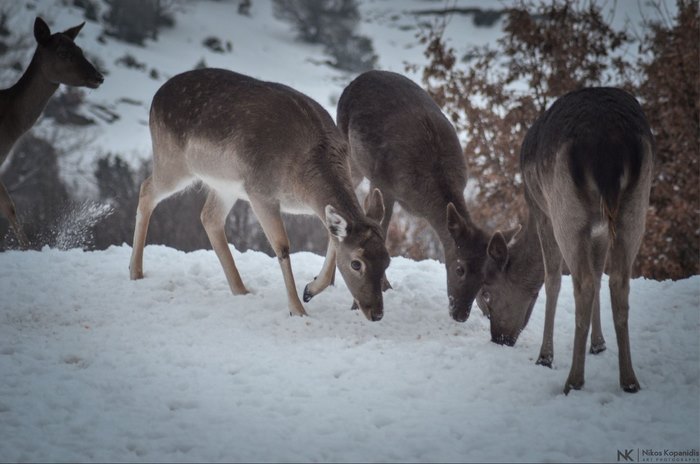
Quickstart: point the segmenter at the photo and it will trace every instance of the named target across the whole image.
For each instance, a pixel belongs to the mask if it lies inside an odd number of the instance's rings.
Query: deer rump
[[[626,92],[613,88],[591,88],[572,92],[559,99],[531,127],[523,142],[520,161],[529,199],[546,211],[551,208],[541,202],[543,188],[552,184],[554,176],[568,176],[571,180],[581,205],[597,205],[601,220],[607,224],[611,239],[615,234],[615,223],[620,207],[621,198],[635,187],[639,180],[647,143],[651,145],[653,138],[640,107],[636,100]]]

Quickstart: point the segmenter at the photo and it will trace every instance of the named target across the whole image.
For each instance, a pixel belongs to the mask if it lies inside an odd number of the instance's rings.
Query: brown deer
[[[232,292],[237,295],[247,293],[230,252],[224,230],[227,214],[237,199],[248,199],[279,261],[284,278],[291,314],[306,315],[297,293],[289,257],[289,243],[280,211],[305,214],[314,213],[323,221],[329,232],[328,253],[318,282],[333,276],[336,263],[356,302],[369,320],[378,321],[383,317],[381,278],[390,261],[379,222],[384,213],[382,194],[377,190],[372,192],[367,213],[363,212],[351,186],[347,146],[329,114],[314,100],[282,84],[262,81],[224,69],[202,69],[183,73],[172,78],[157,91],[152,101],[149,123],[153,146],[153,174],[142,183],[137,213],[130,267],[131,279],[142,278],[143,251],[150,215],[161,200],[201,179],[209,188],[209,193],[201,214],[201,219],[212,246],[221,263]]]
[[[489,241],[484,284],[476,302],[490,312],[491,333],[493,342],[512,346],[528,320],[541,286],[545,284],[546,308],[543,342],[537,363],[551,367],[553,356],[553,325],[561,280],[562,258],[570,270],[573,282],[576,320],[572,367],[564,388],[565,393],[583,387],[586,344],[589,328],[592,324],[591,353],[598,353],[605,349],[600,322],[600,281],[607,260],[612,308],[619,353],[620,386],[628,393],[641,389],[632,367],[628,327],[630,271],[644,233],[654,159],[653,137],[640,105],[632,96],[622,90],[611,88],[587,88],[567,94],[556,101],[529,129],[522,144],[520,161],[529,213],[526,227],[509,241],[498,231]]]
[[[48,26],[41,18],[37,17],[34,26],[34,34],[37,44],[36,50],[27,69],[17,83],[8,89],[0,90],[0,165],[5,161],[16,141],[34,125],[44,109],[48,101],[61,84],[97,88],[104,81],[103,77],[84,56],[82,50],[74,42],[84,23],[61,32],[52,34]],[[8,220],[22,248],[27,248],[29,243],[18,220],[14,204],[4,185],[0,181],[0,211]]]
[[[337,112],[338,127],[349,142],[353,178],[356,186],[364,176],[370,181],[370,189],[379,188],[384,195],[385,211],[382,226],[386,235],[395,201],[413,215],[426,219],[438,235],[444,250],[450,316],[461,323],[467,320],[475,297],[482,283],[482,267],[485,260],[488,236],[471,221],[463,195],[467,179],[466,163],[456,132],[438,106],[424,90],[407,78],[396,73],[383,71],[369,71],[359,76],[349,84],[340,97]]]

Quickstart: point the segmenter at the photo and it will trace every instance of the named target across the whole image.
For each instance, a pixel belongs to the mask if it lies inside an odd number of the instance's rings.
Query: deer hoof
[[[635,393],[640,392],[641,388],[638,382],[635,380],[634,382],[626,384],[621,384],[622,390],[628,393]]]
[[[308,316],[308,315],[302,306],[301,310],[296,308],[290,309],[290,313],[289,311],[290,316],[300,316],[298,317]]]
[[[540,356],[536,362],[536,365],[541,365],[547,367],[551,369],[552,367],[553,360],[553,356],[551,355],[540,355]]]
[[[303,301],[306,303],[308,303],[314,296],[310,290],[310,287],[309,289],[310,284],[307,284],[305,287],[303,294]]]
[[[359,305],[358,305],[357,301],[353,301],[353,303],[350,309],[353,310],[357,310],[359,309]]]
[[[139,271],[131,271],[130,274],[130,279],[133,280],[138,280],[143,279],[144,275],[142,270],[137,270]]]
[[[590,354],[597,354],[601,353],[606,350],[606,346],[604,340],[603,342],[594,344],[591,344],[590,351],[589,349]]]
[[[564,390],[564,395],[568,395],[571,390],[581,390],[585,382],[581,381],[573,381],[567,380]]]

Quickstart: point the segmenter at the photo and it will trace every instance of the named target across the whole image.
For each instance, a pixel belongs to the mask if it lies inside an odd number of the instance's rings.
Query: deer
[[[313,99],[283,84],[263,81],[225,69],[206,68],[182,73],[170,79],[156,92],[151,105],[149,123],[153,149],[153,172],[142,184],[137,209],[130,268],[131,280],[143,278],[143,254],[149,220],[153,210],[161,200],[200,180],[209,190],[201,214],[201,221],[234,296],[248,293],[232,257],[224,231],[225,219],[238,198],[249,202],[279,262],[287,293],[290,315],[307,316],[297,292],[290,260],[290,245],[280,211],[296,214],[314,214],[320,218],[329,233],[327,253],[320,275],[306,287],[316,288],[333,276],[337,266],[356,303],[369,321],[380,321],[383,316],[382,276],[390,261],[380,223],[385,211],[381,191],[375,190],[369,195],[367,211],[363,211],[351,185],[347,146],[329,113]]]
[[[485,261],[489,236],[472,222],[464,197],[467,178],[466,161],[455,129],[426,91],[409,79],[397,73],[375,70],[361,74],[345,88],[339,100],[337,110],[337,123],[350,148],[351,170],[355,187],[366,177],[369,181],[371,190],[378,188],[383,194],[385,209],[381,223],[386,237],[396,201],[412,215],[426,219],[437,235],[443,247],[450,317],[459,322],[466,321],[483,279],[482,267]],[[384,289],[391,288],[385,278]]]
[[[534,122],[525,135],[520,152],[520,167],[523,179],[528,216],[525,226],[508,239],[497,230],[488,243],[484,282],[476,303],[489,312],[492,342],[513,346],[529,319],[541,287],[545,286],[545,317],[543,339],[537,364],[552,368],[554,319],[561,283],[562,263],[566,264],[571,273],[575,305],[575,328],[572,363],[564,389],[564,394],[583,388],[587,336],[592,325],[590,353],[597,354],[606,349],[600,321],[600,284],[603,271],[607,269],[613,318],[618,348],[620,386],[626,392],[634,393],[641,389],[632,365],[628,325],[630,282],[632,267],[644,234],[655,156],[654,140],[648,122],[637,100],[624,90],[607,87],[582,88],[562,96]]]
[[[0,166],[4,163],[18,139],[34,125],[42,113],[47,103],[61,84],[78,87],[98,88],[104,81],[104,77],[84,55],[82,49],[73,42],[85,23],[53,34],[43,18],[37,17],[34,24],[34,36],[37,43],[36,49],[29,65],[21,77],[12,87],[0,90]],[[15,206],[5,186],[0,181],[0,211],[8,220],[21,248],[25,249],[29,247],[29,241],[18,219]]]

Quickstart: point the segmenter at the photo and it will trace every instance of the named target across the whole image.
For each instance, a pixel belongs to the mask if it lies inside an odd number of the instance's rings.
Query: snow
[[[639,394],[625,394],[618,386],[617,351],[607,291],[601,301],[603,328],[609,350],[597,356],[587,355],[585,389],[563,396],[562,389],[570,364],[574,323],[571,280],[563,278],[555,331],[555,368],[536,366],[544,314],[544,297],[539,298],[530,323],[513,349],[490,343],[488,320],[475,309],[466,324],[455,323],[448,316],[443,266],[437,262],[393,258],[387,274],[394,288],[385,294],[385,318],[372,323],[350,308],[351,297],[342,279],[305,305],[310,317],[289,317],[282,275],[276,260],[258,252],[232,252],[251,295],[232,296],[213,251],[180,252],[159,245],[145,248],[143,281],[130,281],[127,270],[131,249],[126,245],[93,252],[78,250],[11,251],[0,253],[0,461],[403,461],[614,461],[623,449],[699,450],[700,368],[699,316],[700,276],[677,282],[632,280],[630,327],[634,366],[643,388]],[[294,253],[291,257],[299,291],[321,268],[323,257],[308,253]]]

